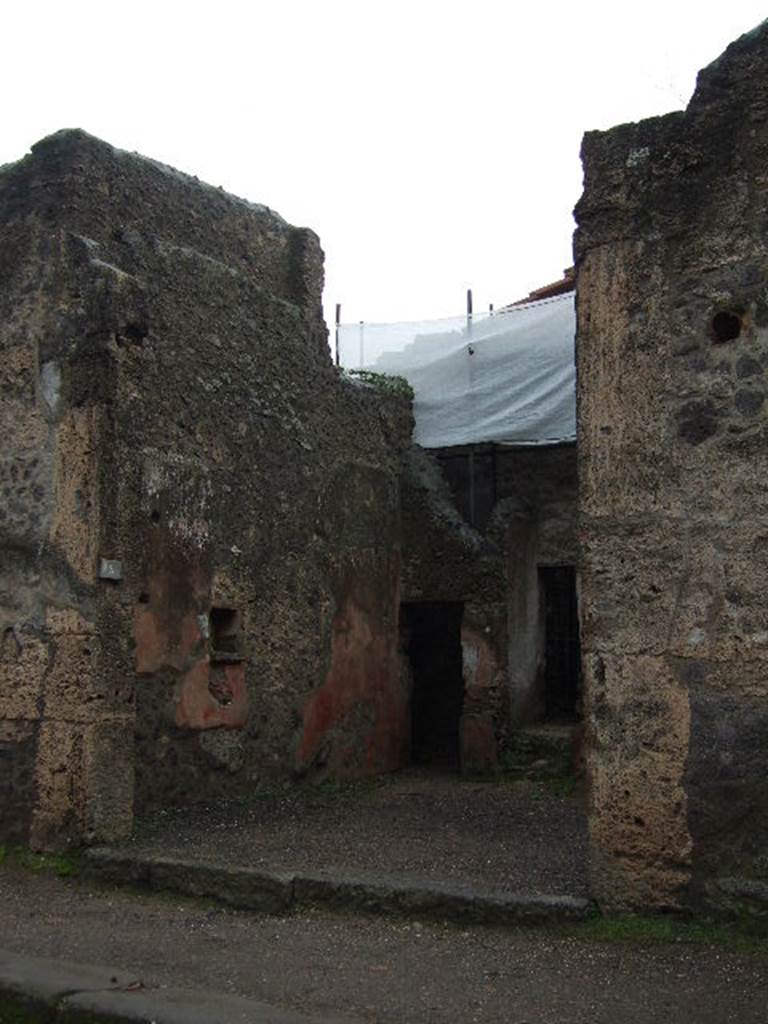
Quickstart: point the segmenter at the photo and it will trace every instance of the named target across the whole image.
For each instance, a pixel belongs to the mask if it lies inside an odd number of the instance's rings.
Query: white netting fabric
[[[538,444],[574,441],[576,428],[574,343],[575,335],[574,295],[568,294],[482,316],[425,322],[385,324],[344,324],[339,326],[339,360],[346,369],[361,368],[405,377],[414,389],[415,441],[430,448],[489,442],[505,444]]]

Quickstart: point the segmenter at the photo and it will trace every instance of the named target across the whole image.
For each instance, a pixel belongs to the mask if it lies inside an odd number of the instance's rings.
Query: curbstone
[[[168,858],[157,857],[152,859],[149,865],[149,883],[152,889],[179,892],[198,897],[211,898],[235,907],[270,913],[281,913],[289,909],[293,902],[293,876],[266,872],[246,867],[233,867]]]
[[[0,999],[10,1000],[26,1009],[50,1014],[65,995],[74,991],[93,991],[127,987],[136,982],[136,977],[123,971],[106,967],[94,967],[63,961],[55,961],[19,955],[0,949]]]
[[[279,874],[246,867],[232,867],[171,857],[140,857],[102,847],[86,850],[83,862],[83,877],[120,884],[135,884],[158,891],[170,891],[201,898],[209,898],[239,908],[270,913],[286,912],[293,904],[293,875]]]
[[[478,892],[466,886],[436,883],[426,885],[413,881],[391,878],[366,879],[361,877],[338,879],[319,875],[297,875],[293,884],[296,904],[317,904],[342,909],[446,919],[462,923],[501,925],[539,924],[565,920],[570,921],[584,919],[593,907],[589,900],[563,896],[546,896],[492,892]]]
[[[82,992],[67,997],[60,1003],[60,1024],[76,1024],[84,1020],[90,1021],[95,1015],[123,1024],[236,1024],[342,1024],[341,1019],[310,1017],[250,999],[227,995],[168,988],[135,992]],[[343,1024],[354,1024],[348,1017]]]
[[[292,874],[267,872],[247,867],[225,866],[161,856],[131,856],[104,847],[85,852],[84,876],[119,883],[141,884],[155,891],[170,891],[214,900],[234,907],[268,913],[282,913],[302,907],[318,905],[339,910],[452,920],[463,924],[529,926],[585,919],[593,909],[592,901],[584,898],[477,890],[465,885],[421,880],[402,876],[358,875],[335,877],[326,872]]]
[[[0,1022],[5,1007],[12,1015],[12,1020],[38,1021],[50,1024],[163,1024],[356,1024],[351,1018],[307,1015],[244,997],[174,988],[144,988],[136,976],[110,967],[80,965],[75,963],[23,956],[0,950]]]
[[[149,885],[150,861],[132,856],[126,852],[106,847],[93,847],[85,851],[81,864],[81,876],[90,879],[112,881],[124,884]]]

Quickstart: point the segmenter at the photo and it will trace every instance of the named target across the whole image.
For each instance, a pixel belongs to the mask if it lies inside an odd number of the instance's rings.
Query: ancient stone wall
[[[105,549],[113,428],[107,409],[114,378],[109,374],[96,375],[93,340],[83,288],[87,273],[82,242],[41,221],[31,207],[46,191],[45,180],[22,189],[8,169],[1,178],[4,244],[0,258],[0,341],[3,359],[0,411],[3,432],[0,585],[0,765],[2,792],[0,826],[4,835],[45,846],[85,834],[117,838],[127,833],[132,799],[132,747],[133,699],[130,683],[105,669],[115,655],[114,638],[105,628],[105,609],[99,598],[99,560]]]
[[[64,132],[38,143],[30,156],[0,172],[0,315],[4,512],[0,574],[0,742],[1,830],[45,847],[80,838],[115,839],[130,829],[134,782],[136,808],[232,793],[266,771],[359,774],[396,768],[407,755],[407,704],[400,673],[397,637],[399,594],[399,458],[412,426],[407,402],[340,379],[330,361],[321,313],[322,253],[312,232],[291,227],[276,215],[155,163],[118,151],[80,132]]]
[[[764,588],[768,572],[768,414],[766,405],[768,356],[768,23],[732,44],[721,58],[701,73],[688,110],[584,137],[585,191],[577,209],[579,458],[582,616],[587,683],[594,892],[603,905],[675,907],[707,901],[713,906],[768,897],[768,671],[768,613]]]

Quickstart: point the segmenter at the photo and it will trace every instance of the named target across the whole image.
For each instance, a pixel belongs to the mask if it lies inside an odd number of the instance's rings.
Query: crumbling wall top
[[[696,88],[686,110],[585,134],[582,146],[585,190],[576,208],[575,258],[578,262],[590,248],[624,239],[636,232],[638,219],[645,222],[645,237],[650,240],[690,238],[709,217],[712,228],[741,219],[753,203],[752,189],[733,190],[731,175],[753,176],[756,183],[763,179],[759,168],[768,162],[768,139],[764,130],[768,117],[768,19],[732,43],[720,57],[699,73]],[[733,194],[730,202],[725,202],[718,184],[728,178]]]
[[[323,283],[322,254],[317,236],[309,229],[293,227],[268,207],[246,201],[159,162],[115,148],[79,129],[61,130],[36,143],[26,157],[0,169],[0,218],[9,225],[34,215],[52,228],[61,228],[85,236],[105,245],[160,239],[165,248],[176,246],[181,257],[190,249],[248,276],[273,294],[298,305],[316,307],[320,304]]]

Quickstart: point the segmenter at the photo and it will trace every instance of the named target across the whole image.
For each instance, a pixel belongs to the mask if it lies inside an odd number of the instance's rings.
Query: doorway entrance
[[[577,600],[575,566],[561,566],[539,567],[539,582],[543,605],[544,629],[544,692],[545,714],[547,719],[575,720],[579,717],[580,679],[580,639]]]
[[[411,757],[413,763],[439,766],[454,769],[459,767],[459,727],[464,692],[461,638],[463,602],[430,602],[407,602],[401,605],[401,634],[403,650],[410,662],[413,685],[411,703],[412,732]]]

